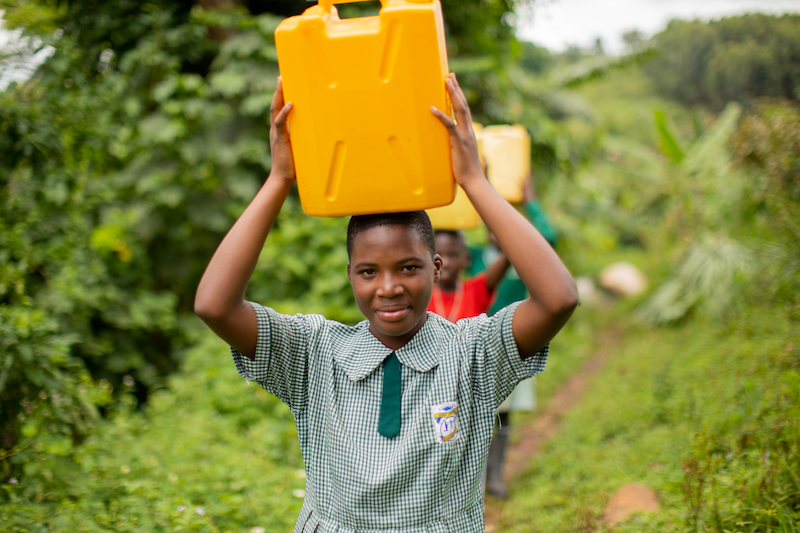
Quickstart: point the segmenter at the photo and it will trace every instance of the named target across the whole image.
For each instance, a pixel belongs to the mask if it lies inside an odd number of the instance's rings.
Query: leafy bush
[[[0,350],[2,361],[0,372],[0,424],[3,450],[0,454],[0,476],[5,479],[18,469],[13,467],[26,454],[18,455],[22,449],[16,445],[21,436],[27,440],[27,452],[46,453],[62,456],[68,455],[99,420],[98,408],[107,405],[110,400],[110,387],[106,381],[95,384],[81,362],[69,353],[69,346],[75,342],[75,335],[58,335],[56,321],[48,317],[40,310],[18,306],[0,306]]]
[[[182,280],[188,289],[192,273],[178,270],[186,254],[186,236],[196,229],[198,244],[210,247],[208,226],[189,227],[185,202],[189,187],[198,187],[190,175],[166,175],[155,166],[126,174],[119,171],[135,157],[135,147],[162,143],[170,128],[148,129],[150,98],[141,106],[129,91],[149,92],[154,87],[150,77],[162,77],[181,67],[160,50],[189,45],[196,50],[206,31],[202,25],[165,30],[172,14],[155,9],[138,21],[155,30],[142,48],[120,58],[121,67],[111,69],[96,56],[97,69],[83,69],[84,55],[73,39],[47,40],[58,49],[37,80],[5,91],[0,102],[0,183],[2,252],[0,256],[0,305],[4,325],[18,340],[18,349],[7,352],[7,365],[17,370],[16,380],[5,382],[4,396],[13,402],[5,404],[2,432],[10,437],[3,446],[10,451],[19,433],[18,413],[41,398],[63,398],[74,409],[90,406],[70,392],[80,383],[90,387],[84,367],[106,382],[106,388],[120,385],[125,374],[135,377],[141,397],[175,366],[171,352],[181,291],[172,280]],[[19,327],[21,316],[30,316],[43,325],[35,335],[25,335]],[[63,429],[75,442],[86,435],[86,426],[76,414],[71,428]],[[175,253],[171,267],[153,259]],[[173,208],[183,203],[183,215]],[[139,157],[145,168],[151,160]],[[183,219],[183,237],[177,219]],[[40,375],[51,377],[47,384]],[[109,64],[115,56],[106,54]]]
[[[745,116],[733,139],[738,160],[757,169],[758,182],[755,188],[755,201],[762,202],[767,208],[771,216],[771,223],[776,227],[778,235],[782,240],[790,243],[794,250],[800,250],[800,107],[793,102],[763,100]]]
[[[77,442],[85,435],[94,410],[88,396],[75,396],[78,384],[94,390],[85,368],[112,391],[131,379],[140,402],[177,366],[173,350],[183,342],[177,316],[190,310],[196,283],[218,242],[269,173],[268,124],[265,118],[278,71],[272,33],[279,19],[269,15],[254,17],[241,13],[210,13],[197,9],[184,21],[181,12],[147,4],[127,16],[135,34],[118,35],[120,49],[79,46],[93,26],[44,40],[57,48],[54,55],[29,84],[12,87],[0,96],[0,313],[0,325],[8,333],[0,383],[4,409],[0,419],[4,450],[12,450],[20,435],[20,413],[42,396],[65,399],[72,415],[59,415],[65,435]],[[332,262],[341,261],[341,223],[303,217],[302,231],[307,237],[285,247],[268,276],[257,276],[250,288],[258,297],[300,301],[313,310],[325,307],[332,317],[351,321],[355,317],[343,265],[329,276]],[[294,195],[276,233],[289,232],[300,212]],[[224,27],[236,32],[220,46],[209,37],[209,29]],[[217,55],[206,78],[190,71],[213,52]],[[109,33],[119,21],[99,18]],[[292,269],[301,255],[306,266],[301,273]],[[323,254],[332,261],[309,260]],[[294,282],[281,276],[294,271]]]

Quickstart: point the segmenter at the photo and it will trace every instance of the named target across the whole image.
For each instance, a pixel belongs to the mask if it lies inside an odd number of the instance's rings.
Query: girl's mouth
[[[391,322],[400,320],[404,318],[410,312],[411,308],[407,306],[405,307],[398,307],[384,308],[376,310],[375,313],[383,320]]]

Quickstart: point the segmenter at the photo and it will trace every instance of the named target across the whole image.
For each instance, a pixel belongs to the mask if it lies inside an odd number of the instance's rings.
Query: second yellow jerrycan
[[[427,212],[430,218],[434,230],[464,230],[476,228],[482,224],[482,219],[461,187],[457,185],[455,198],[451,204],[441,207],[430,209]],[[483,163],[482,132],[482,125],[478,123],[473,122],[473,130],[475,131],[479,153]]]
[[[522,125],[494,125],[485,127],[481,132],[483,153],[488,166],[488,176],[489,180],[496,190],[509,202],[518,203],[523,201],[524,194],[523,189],[525,180],[530,173],[531,144],[529,135]]]
[[[448,73],[442,12],[439,0],[383,0],[379,16],[341,20],[333,3],[350,3],[356,0],[322,0],[301,15],[284,19],[274,33],[286,101],[293,102],[289,128],[301,202],[306,213],[315,216],[335,216],[418,210],[450,204],[455,193],[447,131],[430,111],[432,105],[450,115],[451,109],[444,83]]]
[[[455,197],[452,203],[446,206],[434,208],[427,210],[432,225],[434,230],[464,230],[477,228],[482,222],[480,216],[471,203],[467,195],[461,187],[457,186]]]

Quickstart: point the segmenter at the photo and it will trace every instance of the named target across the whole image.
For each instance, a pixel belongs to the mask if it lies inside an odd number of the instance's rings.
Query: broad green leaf
[[[654,119],[660,138],[660,146],[662,153],[668,157],[674,164],[679,164],[685,158],[685,152],[681,147],[677,138],[668,123],[662,109],[656,108],[654,111]]]

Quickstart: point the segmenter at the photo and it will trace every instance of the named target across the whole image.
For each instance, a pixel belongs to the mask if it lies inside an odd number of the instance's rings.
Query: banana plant
[[[661,239],[674,240],[683,251],[682,258],[674,272],[639,309],[640,317],[654,323],[666,323],[680,319],[699,306],[713,313],[720,313],[731,300],[735,279],[749,272],[753,257],[753,251],[730,233],[739,227],[745,205],[747,182],[746,176],[733,167],[728,141],[736,128],[742,109],[737,103],[730,103],[712,126],[686,149],[659,108],[655,110],[654,117],[661,141],[660,145],[664,158],[663,189],[671,199],[663,217]]]

